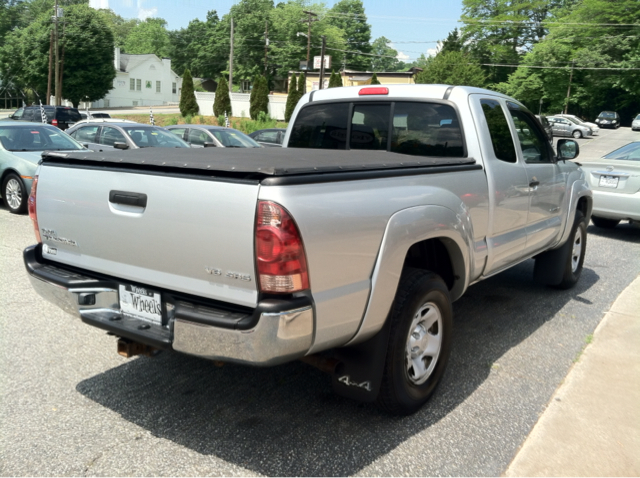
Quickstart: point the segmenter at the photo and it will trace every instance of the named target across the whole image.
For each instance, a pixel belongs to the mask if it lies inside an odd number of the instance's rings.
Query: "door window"
[[[77,129],[70,135],[80,142],[85,142],[96,143],[96,134],[99,128],[98,126],[88,126]]]
[[[115,142],[122,142],[127,143],[126,139],[122,132],[115,128],[109,127],[103,127],[101,132],[100,137],[99,143],[104,145],[113,146]]]
[[[16,110],[12,116],[12,119],[18,120],[22,119],[24,112],[24,108],[19,108],[17,111]]]
[[[349,108],[349,103],[336,103],[332,104],[312,105],[301,110],[296,119],[291,132],[289,143],[289,147],[298,148],[346,149],[346,138]]]
[[[175,135],[181,139],[184,139],[184,135],[187,129],[188,128],[173,128],[169,130],[171,133]]]
[[[530,163],[551,163],[551,156],[546,138],[538,123],[532,115],[517,104],[509,102],[508,104],[509,110],[514,122],[518,138],[525,162]]]
[[[278,143],[278,132],[276,131],[267,131],[261,133],[256,137],[256,141],[271,143]]]
[[[499,102],[495,100],[483,99],[481,102],[482,109],[488,126],[492,144],[496,158],[506,162],[515,163],[517,159],[515,147],[507,119],[503,110]]]
[[[211,139],[206,132],[198,129],[190,128],[188,135],[188,142],[192,144],[204,146],[204,142],[211,142]]]

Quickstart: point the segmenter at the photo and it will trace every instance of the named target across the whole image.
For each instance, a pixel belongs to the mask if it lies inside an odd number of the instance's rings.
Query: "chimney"
[[[116,47],[114,51],[114,66],[116,71],[119,72],[121,68],[120,65],[120,48]]]

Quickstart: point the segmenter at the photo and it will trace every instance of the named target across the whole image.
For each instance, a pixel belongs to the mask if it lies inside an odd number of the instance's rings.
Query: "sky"
[[[422,52],[426,55],[435,53],[437,41],[445,39],[450,31],[461,25],[458,21],[462,11],[462,0],[363,0],[368,22],[372,28],[372,41],[382,35],[393,42],[391,46],[399,52],[398,58],[404,61],[414,61]],[[117,14],[127,19],[136,18],[143,20],[149,17],[162,18],[168,22],[168,30],[174,30],[186,27],[192,19],[206,20],[207,10],[216,10],[219,18],[228,13],[230,8],[238,0],[90,0],[90,4],[95,8],[110,8]],[[325,0],[325,4],[330,7],[334,4],[335,0]]]

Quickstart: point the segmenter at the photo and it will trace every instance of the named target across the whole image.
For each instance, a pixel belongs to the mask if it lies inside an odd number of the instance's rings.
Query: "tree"
[[[300,73],[298,78],[297,87],[297,93],[296,104],[304,95],[306,91],[306,74],[304,73]]]
[[[199,107],[196,100],[193,81],[190,71],[188,69],[184,71],[179,106],[180,112],[183,117],[196,115],[199,111]]]
[[[376,73],[374,72],[371,78],[370,83],[372,85],[377,85],[381,84],[377,77]]]
[[[115,46],[123,49],[127,38],[131,32],[140,22],[138,19],[125,19],[119,15],[115,14],[111,9],[101,9],[97,11],[102,15],[104,20],[110,27],[113,33]]]
[[[65,21],[64,32],[61,36],[61,54],[64,58],[63,67],[63,96],[68,99],[76,106],[82,101],[95,101],[104,97],[113,87],[113,80],[116,74],[114,66],[113,34],[100,13],[84,4],[76,4],[65,7]],[[51,11],[47,11],[24,28],[18,28],[6,35],[4,44],[0,51],[0,77],[11,78],[16,87],[23,89],[32,88],[42,100],[46,97],[48,74],[48,64],[51,24]]]
[[[371,27],[367,22],[363,2],[360,0],[340,0],[331,8],[327,14],[328,22],[333,25],[341,29],[344,33],[344,39],[348,45],[348,50],[367,54],[371,52]],[[353,70],[366,71],[370,68],[371,62],[371,56],[355,53],[347,54],[344,62],[347,68]]]
[[[261,112],[268,114],[268,84],[267,79],[263,76],[256,76],[251,93],[250,102],[250,113],[251,119],[256,120]]]
[[[469,55],[465,53],[452,51],[438,54],[425,70],[416,75],[415,79],[416,83],[437,84],[462,85],[481,87],[485,86],[485,75],[479,65],[473,63]]]
[[[168,57],[170,50],[170,44],[169,35],[166,29],[166,21],[159,18],[148,18],[143,22],[141,22],[132,28],[125,41],[124,46],[124,52],[134,54],[154,54],[160,58]]]
[[[229,86],[227,81],[225,77],[221,77],[218,82],[218,85],[216,90],[213,108],[214,116],[218,117],[225,114],[231,116],[232,112],[231,106],[231,102],[229,92]]]
[[[457,28],[450,32],[445,40],[441,44],[440,49],[438,53],[444,53],[452,51],[458,52],[463,51],[463,43]]]
[[[297,78],[295,74],[292,74],[289,86],[287,99],[285,107],[285,121],[289,122],[295,107],[297,103]]]
[[[328,88],[341,87],[343,86],[343,83],[341,75],[333,70],[332,71],[328,86]]]
[[[401,67],[401,63],[397,58],[398,52],[394,49],[388,46],[390,40],[383,36],[376,39],[372,44],[372,54],[376,55],[371,62],[371,70],[381,72],[390,72],[399,71]]]

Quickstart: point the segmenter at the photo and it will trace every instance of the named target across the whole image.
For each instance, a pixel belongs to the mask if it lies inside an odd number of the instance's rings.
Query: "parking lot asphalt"
[[[0,474],[4,476],[46,475],[271,476],[434,476],[438,475],[495,476],[504,473],[557,392],[597,328],[618,297],[640,273],[640,228],[626,224],[605,231],[589,226],[585,267],[581,280],[573,291],[556,291],[532,282],[532,260],[471,287],[465,296],[454,304],[454,348],[444,380],[434,397],[420,412],[405,418],[391,418],[369,405],[359,404],[333,395],[328,377],[300,362],[264,369],[227,365],[219,367],[207,361],[172,353],[126,360],[116,354],[114,338],[73,318],[37,296],[27,280],[21,256],[22,249],[35,241],[29,217],[12,215],[0,205],[0,440]],[[627,141],[623,127],[615,133],[617,142]],[[589,140],[580,140],[583,152],[589,151]]]

